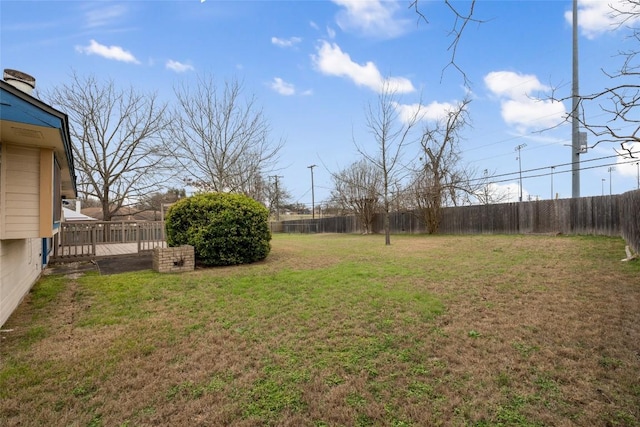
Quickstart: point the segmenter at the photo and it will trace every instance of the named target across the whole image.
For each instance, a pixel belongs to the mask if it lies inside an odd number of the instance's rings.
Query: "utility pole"
[[[636,162],[637,170],[637,189],[640,190],[640,162]]]
[[[314,190],[314,179],[313,168],[318,166],[314,164],[307,167],[311,170],[311,180],[312,200],[312,219],[315,219],[315,209]]]
[[[612,194],[612,171],[616,170],[615,169],[615,167],[611,166],[608,169],[608,171],[610,176],[609,180],[610,192],[610,197]]]
[[[514,149],[518,152],[518,156],[517,159],[519,162],[519,201],[522,202],[523,194],[522,183],[522,179],[521,158],[521,152],[522,148],[526,147],[526,143],[524,143],[519,145]]]
[[[602,189],[600,190],[602,190],[601,195],[604,196],[604,183],[606,180],[607,179],[603,178],[601,180],[601,185]]]
[[[580,152],[579,115],[579,72],[578,61],[579,57],[578,52],[578,0],[573,0],[573,26],[572,73],[572,111],[571,115],[572,119],[572,154],[571,158],[572,166],[572,198],[580,198]]]
[[[484,203],[488,205],[489,203],[489,183],[487,182],[488,178],[488,169],[484,169],[485,188],[484,191]]]
[[[284,176],[272,175],[274,176],[270,176],[270,178],[274,178],[275,184],[275,192],[276,212],[276,221],[279,221],[279,196],[280,198],[278,183],[279,178],[281,178]]]
[[[551,166],[551,200],[555,199],[554,198],[554,192],[553,181],[553,177],[555,166]]]

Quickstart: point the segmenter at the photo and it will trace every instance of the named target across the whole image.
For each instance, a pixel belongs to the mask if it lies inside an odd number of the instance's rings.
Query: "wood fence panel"
[[[640,189],[619,195],[587,197],[575,199],[544,200],[540,201],[454,207],[443,208],[439,234],[499,234],[554,233],[617,236],[622,236],[636,252],[640,252]],[[427,232],[416,210],[390,213],[391,234]],[[355,216],[318,219],[312,232],[360,233],[359,224]],[[384,234],[384,214],[379,214],[374,217],[373,232]],[[299,232],[307,232],[304,226],[296,225],[301,221],[286,221],[284,227]]]
[[[633,250],[637,253],[640,253],[640,190],[624,193],[620,198],[620,212],[621,232],[622,236]]]

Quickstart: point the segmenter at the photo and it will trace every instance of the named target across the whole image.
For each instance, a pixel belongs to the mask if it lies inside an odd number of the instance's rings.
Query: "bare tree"
[[[236,80],[226,81],[222,89],[217,87],[212,76],[206,75],[197,77],[197,87],[193,89],[184,84],[174,89],[177,100],[177,107],[174,111],[168,146],[176,155],[188,175],[188,182],[207,191],[242,193],[259,200],[263,200],[263,186],[267,173],[273,170],[284,142],[273,142],[270,138],[270,126],[254,97],[243,98],[243,86]]]
[[[444,117],[433,124],[425,124],[420,142],[422,157],[418,158],[421,164],[414,166],[413,180],[409,187],[421,218],[429,234],[437,233],[441,219],[443,206],[456,205],[459,199],[459,193],[476,194],[478,189],[471,186],[471,178],[469,169],[462,167],[459,146],[462,130],[469,125],[469,120],[467,107],[471,100],[465,99],[449,110]]]
[[[476,189],[474,193],[468,193],[470,205],[472,202],[472,197],[481,204],[493,204],[505,202],[508,198],[508,193],[500,190],[500,189],[496,184],[491,182],[488,169],[485,169],[482,178],[474,180],[472,177],[472,181],[477,181],[471,187]]]
[[[420,108],[416,108],[414,112],[403,121],[398,109],[397,92],[387,81],[378,96],[377,103],[373,105],[370,103],[366,111],[366,126],[373,137],[377,146],[375,154],[368,153],[363,147],[356,144],[356,148],[364,158],[380,171],[382,178],[382,199],[384,215],[385,245],[390,245],[390,220],[389,216],[392,202],[391,194],[393,185],[397,182],[401,181],[400,177],[402,156],[404,147],[411,142],[411,131],[419,121],[420,113]]]
[[[355,214],[361,224],[363,234],[368,234],[373,232],[373,220],[380,207],[380,195],[382,191],[383,182],[381,169],[368,161],[363,159],[355,162],[346,168],[336,173],[332,173],[332,179],[334,183],[334,188],[331,195],[332,201],[346,211]]]
[[[117,89],[113,80],[99,81],[93,76],[80,77],[73,71],[70,83],[63,85],[44,95],[52,105],[57,105],[68,114],[81,196],[86,200],[94,197],[100,201],[104,220],[108,220],[124,205],[131,204],[153,189],[161,188],[171,168],[162,144],[162,135],[166,128],[166,105],[158,102],[156,94],[143,94],[131,88],[125,90]]]
[[[182,198],[186,197],[186,193],[185,189],[173,188],[169,188],[168,190],[164,191],[150,193],[141,198],[141,199],[137,205],[137,207],[141,212],[146,211],[154,211],[154,220],[158,220],[158,213],[164,210],[162,205],[170,204],[175,202]]]
[[[463,4],[460,2],[454,2],[450,0],[444,0],[445,4],[453,15],[454,20],[448,35],[452,40],[447,49],[451,54],[449,62],[442,70],[442,75],[447,68],[452,67],[458,71],[463,77],[465,85],[469,87],[470,83],[465,72],[458,64],[456,59],[458,47],[462,38],[462,36],[469,23],[475,23],[479,24],[485,22],[474,18],[476,0],[472,0]],[[412,0],[408,7],[414,9],[420,20],[429,23],[426,15],[421,11],[420,4],[423,0]]]
[[[267,208],[268,207],[270,215],[275,214],[277,220],[279,220],[279,215],[281,207],[289,204],[292,199],[291,193],[285,188],[280,180],[281,176],[277,175],[274,175],[269,177],[272,181],[270,179],[269,183],[264,186],[265,200]]]

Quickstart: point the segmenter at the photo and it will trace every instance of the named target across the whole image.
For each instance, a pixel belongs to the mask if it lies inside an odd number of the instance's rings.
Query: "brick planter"
[[[195,261],[194,250],[193,246],[187,245],[165,248],[156,247],[153,251],[153,270],[162,273],[174,273],[190,271],[194,271]]]

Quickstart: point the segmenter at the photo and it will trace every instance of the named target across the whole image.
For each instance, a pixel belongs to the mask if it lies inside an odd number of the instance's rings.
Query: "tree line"
[[[96,205],[101,207],[104,220],[108,221],[124,207],[136,206],[141,210],[159,211],[161,205],[185,196],[184,186],[189,186],[203,192],[221,192],[245,194],[273,210],[284,207],[300,208],[291,202],[291,196],[274,174],[285,141],[272,138],[270,125],[254,96],[245,96],[243,85],[235,78],[218,85],[211,75],[199,75],[193,87],[185,84],[174,87],[175,105],[161,103],[156,93],[143,93],[132,87],[126,89],[118,88],[113,80],[100,81],[94,75],[82,76],[74,72],[69,81],[45,94],[48,101],[68,114],[80,197],[85,206]],[[468,123],[468,99],[450,108],[439,121],[431,122],[418,131],[419,124],[424,124],[424,114],[419,106],[407,117],[401,114],[399,99],[393,87],[388,84],[365,110],[365,122],[378,149],[368,152],[364,143],[353,141],[362,158],[344,169],[333,173],[332,205],[360,216],[366,232],[370,231],[371,217],[382,208],[388,215],[400,191],[410,190],[416,206],[433,212],[425,215],[431,232],[437,231],[438,211],[443,204],[458,201],[460,193],[474,193],[478,185],[470,186],[470,171],[461,166],[458,145],[462,130]],[[417,144],[421,147],[419,159],[405,160],[405,147]]]
[[[135,204],[142,206],[163,203],[184,193],[185,185],[199,190],[245,194],[266,205],[271,211],[292,204],[291,196],[275,174],[285,141],[273,136],[270,124],[255,97],[245,95],[243,84],[237,78],[218,83],[211,75],[198,75],[194,86],[180,85],[173,88],[175,101],[173,105],[161,102],[156,93],[143,93],[133,88],[117,88],[113,80],[100,81],[94,76],[80,76],[74,72],[68,82],[44,94],[43,98],[69,115],[80,200],[101,205],[104,220],[108,220],[124,206]],[[353,140],[360,158],[345,168],[331,173],[333,184],[330,201],[333,207],[357,215],[363,225],[363,232],[370,232],[373,215],[382,211],[385,216],[385,243],[390,244],[388,221],[390,211],[401,206],[419,212],[429,234],[437,232],[443,207],[465,203],[472,199],[484,203],[500,202],[503,196],[491,190],[488,170],[482,174],[463,164],[459,146],[465,128],[470,125],[469,98],[452,105],[436,120],[427,120],[420,102],[410,111],[400,109],[399,97],[392,85],[386,85],[379,91],[377,99],[366,106],[364,124],[372,138],[366,142]],[[626,0],[624,9],[611,9],[622,25],[629,28],[629,49],[619,52],[622,64],[616,71],[605,71],[613,85],[599,92],[581,95],[578,104],[581,125],[602,141],[618,145],[618,154],[634,158],[633,144],[640,144],[638,65],[640,0]],[[463,73],[456,63],[456,50],[467,22],[482,22],[474,17],[476,1],[472,1],[469,10],[464,13],[454,9],[457,23],[453,30],[451,66]],[[591,123],[585,119],[585,106],[594,103],[605,113],[606,123]],[[410,3],[421,18],[420,1]]]

